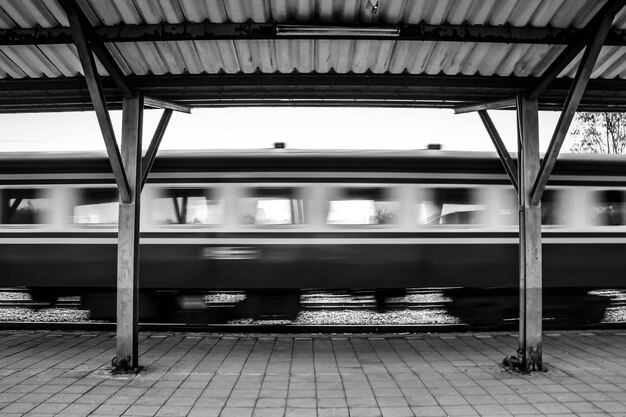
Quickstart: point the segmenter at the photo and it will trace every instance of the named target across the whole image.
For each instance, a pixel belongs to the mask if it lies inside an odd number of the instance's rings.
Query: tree
[[[574,122],[576,127],[573,132],[573,136],[576,137],[576,142],[571,146],[570,150],[575,153],[616,154],[623,154],[626,150],[626,113],[608,112],[596,113],[582,112],[576,114]]]
[[[395,223],[396,219],[395,213],[384,208],[377,208],[374,215],[373,224],[391,224]]]

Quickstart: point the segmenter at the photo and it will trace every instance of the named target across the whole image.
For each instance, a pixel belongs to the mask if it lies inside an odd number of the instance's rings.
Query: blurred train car
[[[168,312],[188,296],[211,290],[247,290],[246,311],[253,317],[292,317],[297,313],[300,289],[375,289],[379,301],[406,288],[444,287],[453,300],[449,307],[466,322],[479,324],[482,318],[516,317],[518,278],[517,199],[497,157],[493,154],[434,151],[385,152],[381,151],[302,151],[278,149],[253,152],[162,153],[158,158],[142,195],[140,306],[143,319],[155,319]],[[117,193],[108,161],[104,155],[76,154],[0,154],[0,287],[26,286],[37,300],[54,300],[57,296],[79,295],[95,317],[110,318],[115,315]],[[600,319],[605,305],[599,297],[588,296],[589,289],[626,287],[626,213],[624,200],[626,189],[626,161],[621,158],[598,158],[564,155],[559,160],[542,204],[544,293],[548,310],[584,321]]]

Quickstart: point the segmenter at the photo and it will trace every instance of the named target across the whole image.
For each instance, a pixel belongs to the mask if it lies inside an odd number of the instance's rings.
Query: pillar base
[[[514,372],[527,374],[533,372],[548,372],[547,366],[543,362],[541,353],[536,348],[524,355],[524,352],[518,351],[518,355],[507,356],[502,360],[502,365],[506,370]]]
[[[143,366],[134,366],[133,368],[132,361],[132,357],[128,356],[119,360],[115,356],[111,361],[112,370],[112,374],[116,375],[125,374],[131,374],[135,375],[139,373],[143,370]]]

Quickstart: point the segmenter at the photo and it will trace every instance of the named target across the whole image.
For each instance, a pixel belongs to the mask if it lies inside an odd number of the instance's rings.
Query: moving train
[[[518,308],[518,216],[516,196],[495,154],[440,151],[308,151],[272,149],[255,151],[163,152],[156,160],[141,200],[140,315],[148,321],[180,307],[183,297],[218,290],[246,290],[245,312],[253,317],[292,317],[297,314],[301,289],[372,290],[383,307],[385,298],[409,288],[441,288],[454,301],[449,305],[467,323],[479,323],[482,318],[515,316]],[[117,191],[106,155],[83,154],[0,154],[0,287],[25,286],[36,300],[55,300],[58,296],[79,295],[95,319],[115,316]],[[562,314],[586,320],[599,320],[604,310],[603,297],[589,296],[590,289],[626,288],[626,160],[621,157],[561,156],[542,202],[544,296],[548,310],[553,304]]]

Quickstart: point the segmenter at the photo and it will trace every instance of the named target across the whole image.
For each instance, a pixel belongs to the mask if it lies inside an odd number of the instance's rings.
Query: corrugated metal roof
[[[563,49],[563,45],[473,42],[381,40],[275,39],[260,40],[239,39],[235,40],[199,40],[107,43],[108,48],[125,75],[232,74],[274,73],[407,74],[521,77],[539,76]],[[527,27],[583,28],[608,0],[292,0],[76,0],[94,26],[106,26],[193,22],[288,22],[340,24],[437,24]],[[0,78],[7,79],[74,77],[83,73],[74,44],[50,44],[46,45],[0,45]],[[57,0],[0,0],[0,29],[23,28],[52,28],[69,26],[68,20]],[[591,78],[608,79],[626,79],[626,46],[604,46]],[[613,25],[616,29],[626,29],[626,8],[618,14]],[[580,56],[559,75],[573,78]],[[99,74],[107,75],[106,70],[99,64]]]
[[[550,26],[561,28],[570,27],[581,28],[608,0],[288,0],[78,0],[93,25],[135,25],[144,23],[151,24],[163,22],[173,23],[210,21],[214,23],[254,21],[260,23],[268,22],[375,23],[418,23],[422,21],[431,24],[460,24],[466,22],[472,25],[502,25],[543,27]],[[68,20],[56,0],[1,0],[0,5],[0,28],[23,27],[21,28],[68,26]],[[615,20],[615,27],[626,29],[626,13],[622,12]]]
[[[444,42],[344,40],[219,40],[207,41],[151,42],[107,44],[126,74],[146,75],[219,73],[292,72],[383,73],[489,75],[538,76],[560,51],[563,46]],[[417,23],[441,24],[502,25],[543,27],[548,26],[582,28],[606,1],[564,0],[380,0],[378,12],[372,13],[376,0],[115,0],[79,0],[94,26],[106,26],[210,21],[215,23],[252,21],[266,22]],[[74,76],[83,73],[74,45],[0,46],[0,77],[25,78]],[[1,0],[0,5],[0,28],[23,28],[69,26],[67,18],[56,0]],[[593,73],[594,78],[626,78],[625,47],[605,47]],[[622,11],[615,21],[615,27],[626,28],[626,12]],[[561,76],[572,77],[576,66],[572,64]],[[101,75],[107,75],[104,69],[100,68]]]
[[[521,77],[540,75],[564,47],[559,45],[542,45],[442,42],[355,40],[218,40],[214,41],[133,42],[107,45],[126,75],[200,74],[237,73],[250,74],[260,71],[266,73],[317,72],[394,74],[405,73],[413,74],[480,75],[516,76]],[[25,78],[57,77],[83,75],[75,45],[0,46],[0,77]],[[604,46],[591,78],[626,78],[626,48]],[[573,77],[577,67],[577,58],[560,76]],[[99,65],[99,74],[108,75],[105,70]]]

